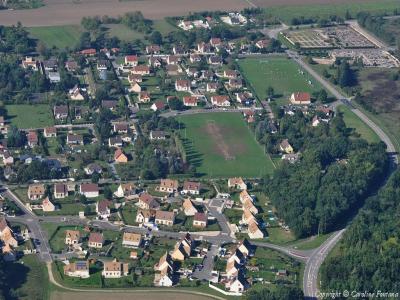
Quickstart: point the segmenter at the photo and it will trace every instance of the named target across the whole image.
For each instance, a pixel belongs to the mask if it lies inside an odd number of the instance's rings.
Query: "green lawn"
[[[32,27],[28,28],[28,31],[32,37],[43,42],[47,47],[51,48],[54,46],[61,49],[67,47],[71,48],[75,47],[79,39],[80,35],[82,31],[81,27],[78,25],[66,25],[62,26],[54,26],[36,27]]]
[[[295,62],[285,56],[272,56],[274,57],[262,58],[248,58],[239,60],[239,65],[243,75],[251,86],[255,91],[259,99],[265,99],[267,96],[266,91],[269,86],[273,87],[278,102],[287,103],[290,96],[293,92],[301,91],[310,93],[321,90],[322,86],[309,74],[305,71]],[[299,72],[303,70],[303,74]],[[308,82],[311,81],[311,86]]]
[[[343,17],[345,16],[347,11],[354,17],[361,11],[368,11],[375,14],[393,14],[394,9],[399,8],[399,4],[398,0],[366,0],[361,3],[358,1],[354,2],[348,0],[347,3],[336,4],[333,0],[331,4],[320,4],[275,6],[266,8],[266,14],[269,16],[273,16],[277,17],[286,23],[290,25],[290,21],[295,17],[314,18],[319,17],[326,18],[333,15],[337,15]],[[256,4],[262,4],[265,0],[257,0]]]
[[[144,34],[133,30],[123,24],[109,24],[104,26],[107,30],[107,34],[110,38],[114,36],[120,39],[121,40],[128,41],[132,41],[136,39],[142,39],[144,38]]]
[[[4,267],[6,271],[5,276],[6,274],[5,282],[12,290],[7,294],[11,293],[11,297],[6,297],[6,299],[19,299],[23,300],[36,299],[49,299],[49,285],[46,267],[43,263],[41,263],[36,255],[26,255],[17,262],[12,262],[6,263]]]
[[[218,177],[243,176],[244,177],[259,177],[265,174],[271,174],[274,168],[271,160],[269,156],[265,155],[263,149],[256,141],[252,133],[247,127],[243,119],[239,113],[209,113],[205,114],[189,115],[179,117],[178,121],[183,123],[185,128],[181,129],[181,135],[186,152],[187,158],[190,163],[196,167],[196,171],[199,176]]]
[[[5,107],[7,111],[8,120],[12,123],[11,124],[23,129],[32,128],[43,128],[54,124],[52,114],[50,109],[48,105],[44,104],[37,104],[33,105],[23,104],[16,105],[6,105]]]
[[[342,113],[345,123],[348,128],[354,129],[356,133],[357,133],[363,138],[369,142],[378,142],[381,140],[380,139],[374,131],[367,125],[345,105],[341,105],[338,107],[338,111]]]

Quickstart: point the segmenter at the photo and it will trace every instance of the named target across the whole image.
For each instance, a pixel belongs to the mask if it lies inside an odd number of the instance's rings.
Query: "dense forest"
[[[396,171],[392,176],[385,187],[376,195],[367,199],[366,204],[355,219],[352,225],[348,229],[334,254],[326,260],[321,270],[322,289],[327,290],[347,290],[396,292],[400,292],[400,217],[400,171]]]
[[[296,151],[301,151],[302,160],[296,164],[284,163],[277,170],[272,178],[264,178],[264,185],[265,191],[277,209],[279,216],[283,218],[297,237],[303,237],[318,233],[324,233],[334,230],[336,225],[357,207],[374,187],[384,176],[389,161],[385,153],[385,147],[383,143],[369,145],[366,141],[349,136],[349,131],[346,127],[341,116],[336,116],[329,124],[322,124],[313,128],[302,113],[298,112],[295,116],[284,116],[280,122],[280,134],[287,137]]]

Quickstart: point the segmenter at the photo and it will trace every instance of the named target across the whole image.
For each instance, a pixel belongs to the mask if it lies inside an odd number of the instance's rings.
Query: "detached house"
[[[150,140],[165,140],[166,138],[166,133],[163,131],[162,131],[155,130],[150,132]]]
[[[68,245],[74,245],[79,243],[81,238],[80,232],[77,230],[66,230],[65,233],[66,235],[65,240],[65,244]]]
[[[54,106],[53,111],[55,120],[63,120],[67,118],[68,116],[68,106],[64,105],[57,105],[59,106]]]
[[[114,159],[116,163],[126,163],[128,162],[128,158],[125,154],[122,149],[118,148],[115,152],[114,155]]]
[[[150,67],[149,67],[146,65],[138,65],[134,67],[133,67],[131,71],[131,74],[139,75],[143,76],[147,76],[150,75],[151,71],[150,72]]]
[[[214,95],[216,96],[211,96],[211,104],[218,107],[226,107],[230,106],[229,96],[225,95]]]
[[[175,85],[175,89],[176,91],[185,92],[189,92],[191,89],[190,81],[188,80],[176,80]]]
[[[126,55],[124,59],[125,65],[131,66],[133,67],[138,65],[138,57],[135,55]]]
[[[123,263],[119,262],[115,259],[113,261],[109,262],[104,262],[104,268],[102,272],[102,276],[105,278],[120,278],[129,274],[129,266],[127,263]]]
[[[198,105],[198,101],[197,97],[191,96],[184,96],[183,99],[183,104],[188,107],[197,107]]]
[[[236,177],[232,178],[229,178],[228,181],[228,186],[229,188],[233,188],[242,190],[246,190],[247,189],[247,185],[246,184],[241,177]]]
[[[153,210],[145,210],[139,209],[137,212],[135,221],[140,224],[147,223],[151,222],[154,218],[155,216],[155,211]]]
[[[161,225],[169,226],[173,226],[175,220],[175,216],[174,212],[164,211],[162,211],[158,210],[157,212],[156,210],[155,222],[156,224]]]
[[[54,198],[56,199],[60,199],[64,198],[68,196],[68,189],[66,184],[61,183],[58,183],[54,184]]]
[[[311,102],[311,96],[309,93],[303,92],[297,92],[292,94],[290,98],[290,102],[293,104],[302,105],[309,105]]]
[[[138,98],[139,98],[139,102],[143,103],[147,103],[151,101],[150,93],[145,91],[143,91],[139,93]]]
[[[140,234],[125,232],[124,231],[122,244],[124,247],[133,248],[137,248],[140,246],[142,239],[141,235]]]
[[[184,200],[182,207],[185,215],[188,216],[194,216],[198,211],[189,198],[188,198]]]
[[[147,209],[148,210],[152,209],[156,210],[159,209],[160,206],[158,202],[154,198],[154,197],[147,193],[141,193],[139,197],[139,202],[138,200],[137,206],[143,209]]]
[[[99,217],[103,219],[107,219],[111,216],[111,212],[110,208],[111,202],[108,200],[101,200],[96,203],[96,212]]]
[[[125,197],[129,199],[136,195],[137,188],[136,187],[133,183],[121,183],[118,188],[116,192],[114,194],[115,196],[120,198]]]
[[[160,192],[173,193],[177,191],[179,186],[178,182],[177,180],[165,179],[161,179],[160,186],[159,185],[159,190]]]
[[[88,198],[94,198],[99,196],[99,188],[97,184],[91,183],[82,183],[79,188],[79,193],[87,197]]]
[[[160,46],[158,45],[150,45],[146,46],[146,53],[149,54],[159,54],[161,50]]]
[[[88,247],[91,248],[101,249],[103,246],[104,240],[103,233],[93,232],[89,234]]]
[[[29,131],[27,135],[27,138],[28,146],[32,148],[38,145],[38,136],[36,132],[34,131]]]
[[[279,145],[279,148],[281,151],[286,153],[289,154],[293,153],[294,150],[290,144],[288,140],[289,139],[284,139],[284,141],[283,139]]]
[[[206,214],[204,213],[198,212],[194,214],[193,221],[193,227],[200,228],[206,228],[207,226],[207,221],[208,219]]]
[[[83,135],[73,134],[68,134],[67,137],[67,144],[70,145],[84,145]]]
[[[56,137],[57,135],[57,131],[56,127],[47,127],[45,128],[44,129],[44,137],[48,138],[52,137]]]
[[[185,181],[183,185],[183,189],[182,191],[186,194],[199,195],[200,193],[201,188],[201,184],[198,182],[189,181]]]
[[[38,200],[44,196],[45,194],[45,186],[42,184],[30,184],[28,188],[28,196],[29,200]]]
[[[64,266],[64,273],[66,276],[84,278],[88,278],[90,277],[89,270],[89,265],[88,261],[77,261],[75,262],[67,264],[69,265]]]

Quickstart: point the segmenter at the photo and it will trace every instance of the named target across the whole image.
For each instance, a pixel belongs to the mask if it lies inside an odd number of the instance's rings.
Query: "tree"
[[[266,91],[266,93],[269,98],[273,98],[275,94],[274,89],[272,86],[269,86]]]
[[[317,101],[321,102],[322,103],[327,103],[328,101],[328,97],[327,92],[323,89],[321,90],[320,90],[317,97]]]
[[[162,40],[162,36],[160,32],[158,31],[153,31],[149,38],[151,42],[152,43],[157,45],[161,45],[163,41]]]
[[[175,110],[183,110],[184,108],[183,102],[177,98],[173,98],[168,101],[168,106],[169,104],[170,109]]]
[[[349,87],[354,85],[356,81],[355,73],[354,72],[350,67],[350,66],[347,61],[345,61],[340,63],[337,70],[337,76],[338,84],[342,87]]]
[[[96,172],[92,174],[91,181],[93,183],[98,183],[100,179],[100,175]]]

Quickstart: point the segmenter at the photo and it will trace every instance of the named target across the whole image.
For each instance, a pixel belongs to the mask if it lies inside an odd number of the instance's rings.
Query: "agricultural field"
[[[259,99],[265,99],[267,96],[266,91],[269,86],[273,87],[274,89],[276,99],[282,104],[288,103],[289,98],[292,93],[300,91],[312,93],[321,90],[322,86],[309,74],[300,68],[298,64],[285,56],[274,56],[276,57],[260,58],[247,58],[239,61],[239,66],[242,74],[255,91]]]
[[[55,47],[62,49],[67,47],[72,48],[78,43],[80,35],[82,31],[81,27],[78,25],[67,25],[65,26],[55,26],[35,27],[31,27],[27,29],[31,36],[33,38],[44,43],[46,47],[50,48]]]
[[[38,128],[43,128],[54,124],[52,114],[50,109],[48,105],[44,104],[37,104],[33,105],[23,104],[16,105],[6,105],[5,108],[7,112],[7,118],[11,124],[16,126],[21,129]]]
[[[247,127],[240,114],[236,113],[210,113],[206,114],[190,115],[179,117],[178,121],[183,123],[185,128],[181,129],[181,134],[186,152],[188,161],[195,165],[199,176],[216,177],[229,177],[233,176],[254,177],[259,177],[265,174],[271,174],[274,167],[269,156],[265,155],[263,149],[256,141],[253,135]]]
[[[337,15],[344,18],[348,11],[353,17],[362,11],[367,11],[376,14],[392,14],[394,10],[399,8],[399,4],[397,0],[357,0],[353,1],[343,0],[308,0],[304,1],[299,5],[297,0],[252,0],[257,5],[263,7],[269,7],[265,9],[267,16],[276,16],[285,23],[290,24],[292,19],[304,17],[305,19],[310,18],[327,18],[333,15]]]

